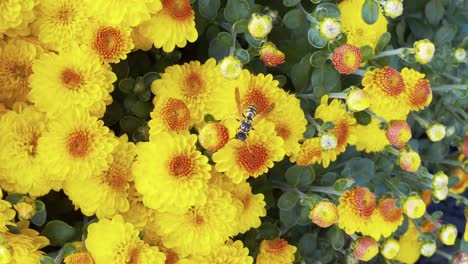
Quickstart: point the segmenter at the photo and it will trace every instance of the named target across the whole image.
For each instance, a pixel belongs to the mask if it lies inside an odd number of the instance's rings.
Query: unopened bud
[[[219,62],[218,66],[220,69],[222,74],[225,78],[233,80],[233,79],[237,79],[240,75],[243,67],[241,61],[237,58],[233,56],[230,56],[223,58],[223,60]]]
[[[365,237],[365,236],[357,239],[353,244],[353,251],[355,256],[360,260],[364,261],[368,261],[370,260],[377,255],[379,250],[377,241],[374,239],[370,237]]]
[[[441,201],[446,199],[448,195],[448,191],[449,191],[447,186],[439,189],[433,189],[433,190],[432,194],[434,198],[440,201]]]
[[[449,180],[448,176],[442,171],[440,171],[435,174],[434,175],[432,181],[432,188],[435,189],[440,189],[446,187],[447,187]]]
[[[251,35],[256,39],[261,39],[265,37],[269,34],[272,29],[272,19],[270,16],[266,15],[261,15],[254,13],[252,15],[248,24],[248,30]]]
[[[431,41],[427,39],[423,39],[423,40],[416,41],[414,44],[415,57],[418,62],[422,64],[426,64],[430,62],[434,56],[435,48],[434,44]]]
[[[14,208],[17,212],[18,218],[21,220],[28,220],[32,218],[36,212],[35,209],[33,202],[32,200],[32,203],[30,203],[26,201],[23,201],[19,202],[13,206]]]
[[[322,37],[329,41],[334,40],[341,34],[341,23],[334,18],[326,18],[320,22],[319,31]]]
[[[329,201],[325,200],[321,200],[323,201],[318,202],[309,213],[309,217],[313,223],[323,228],[325,228],[329,227],[334,224],[338,221],[338,213],[337,206],[333,203]]]
[[[393,259],[398,253],[400,249],[400,245],[398,241],[396,239],[392,238],[389,238],[383,242],[381,246],[381,251],[380,251],[383,256],[388,259]]]
[[[439,232],[439,238],[443,244],[448,245],[454,245],[458,233],[457,229],[454,225],[450,224],[446,224],[442,226]]]
[[[433,241],[424,241],[421,246],[420,251],[421,255],[425,256],[426,257],[430,257],[434,255],[437,249],[436,243]]]
[[[406,171],[411,172],[416,172],[419,168],[421,164],[421,160],[419,154],[413,150],[411,149],[400,149],[400,151],[398,157],[398,161],[401,168]]]
[[[388,125],[386,135],[387,138],[391,144],[398,148],[401,148],[411,139],[412,135],[411,128],[408,123],[404,120],[392,120]]]
[[[332,62],[338,72],[342,73],[347,75],[357,70],[358,69],[362,59],[362,55],[361,50],[357,47],[353,45],[349,44],[345,44],[334,50],[332,57]]]
[[[416,219],[422,217],[426,211],[426,205],[422,199],[417,195],[412,195],[408,197],[407,197],[403,204],[402,208],[405,215],[406,214],[409,218],[413,219]]]
[[[207,150],[214,152],[220,149],[228,142],[229,138],[229,131],[227,127],[221,123],[217,122],[212,122],[204,126],[199,132],[198,138],[201,146]]]
[[[402,0],[388,0],[383,3],[384,12],[387,17],[394,18],[399,17],[403,12],[403,4]]]
[[[453,55],[456,61],[459,62],[464,62],[466,58],[466,53],[465,49],[461,48],[457,48],[456,50],[455,48]]]
[[[346,98],[346,103],[348,107],[351,111],[356,112],[362,111],[368,108],[370,104],[370,100],[368,95],[364,90],[357,88],[352,88],[349,92]]]
[[[322,150],[326,151],[331,150],[336,148],[338,142],[337,138],[334,134],[330,133],[325,133],[320,136],[320,145]]]
[[[432,142],[436,142],[440,141],[445,138],[446,134],[446,127],[443,125],[439,123],[434,123],[430,125],[429,125],[426,130],[426,133],[428,137]]]
[[[285,62],[285,54],[278,49],[277,48],[272,42],[268,42],[264,44],[263,44],[259,52],[260,56],[260,58],[267,66],[272,67],[282,64]]]

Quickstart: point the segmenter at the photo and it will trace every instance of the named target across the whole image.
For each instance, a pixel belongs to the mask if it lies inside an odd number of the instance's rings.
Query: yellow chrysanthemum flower
[[[85,242],[86,247],[93,257],[96,264],[105,264],[112,263],[116,264],[135,263],[154,263],[161,264],[165,263],[165,255],[159,251],[158,247],[145,244],[139,237],[139,232],[129,223],[125,223],[123,219],[119,214],[110,220],[103,219],[96,223],[89,225],[87,238]]]
[[[354,134],[350,133],[352,125],[356,123],[356,120],[349,114],[346,111],[344,103],[337,99],[333,99],[331,103],[328,103],[328,96],[326,95],[321,98],[321,103],[317,108],[315,112],[315,118],[321,119],[324,122],[333,122],[334,126],[329,132],[335,136],[337,140],[337,143],[335,148],[328,150],[322,150],[321,156],[317,161],[319,164],[322,163],[324,168],[327,168],[331,162],[336,160],[338,155],[346,150],[346,146],[350,143],[354,143],[356,139]]]
[[[139,230],[143,230],[147,226],[149,222],[154,222],[155,220],[156,210],[146,207],[143,202],[143,196],[139,193],[137,191],[135,187],[134,182],[131,182],[128,190],[129,210],[121,213],[122,217],[124,218],[125,222],[131,223],[135,228]]]
[[[10,111],[0,118],[0,133],[2,136],[0,139],[0,168],[4,170],[4,177],[0,178],[1,187],[9,192],[23,193],[24,194],[28,193],[34,196],[41,196],[50,191],[51,186],[48,184],[45,169],[41,162],[42,153],[38,152],[38,141],[47,128],[47,119],[44,113],[39,112],[34,106],[29,106],[19,111],[21,112]]]
[[[235,264],[249,264],[253,263],[253,258],[249,254],[249,249],[244,247],[242,241],[238,240],[234,242],[232,240],[228,240],[224,245],[214,249],[208,256],[190,256],[189,258],[183,259],[178,261],[177,264],[197,264],[201,263],[220,264],[230,263]]]
[[[403,222],[404,218],[403,217],[402,209],[395,206],[396,201],[392,198],[386,198],[380,201],[379,201],[371,217],[371,219],[367,226],[367,230],[363,230],[360,232],[364,235],[368,235],[372,237],[378,241],[382,235],[385,238],[389,237]]]
[[[134,46],[131,34],[131,27],[120,25],[112,25],[105,20],[98,20],[91,24],[84,34],[84,38],[83,43],[87,50],[94,56],[98,57],[102,63],[106,64],[109,63],[116,63],[127,58],[127,54],[130,53]]]
[[[58,51],[62,51],[68,49],[72,43],[78,43],[78,41],[82,35],[83,31],[88,25],[90,17],[88,1],[46,0],[41,0],[38,10],[38,19],[33,24],[33,34],[37,36],[39,40],[43,43],[50,49]]]
[[[30,224],[27,222],[18,222],[18,226],[22,232],[18,234],[15,234],[8,232],[5,233],[5,243],[9,250],[11,254],[11,259],[10,264],[40,263],[41,257],[45,254],[40,249],[48,245],[49,241],[45,236],[39,236],[39,234],[36,230],[30,229],[27,226]]]
[[[173,98],[161,97],[156,97],[154,100],[154,108],[150,115],[152,119],[148,123],[150,128],[149,132],[151,137],[154,137],[163,132],[171,132],[184,134],[188,134],[190,125],[190,110],[182,100],[177,99]]]
[[[292,264],[295,259],[294,254],[297,249],[295,246],[288,244],[287,240],[281,238],[277,238],[272,240],[263,240],[260,244],[259,248],[259,252],[256,259],[256,264]]]
[[[134,27],[145,21],[149,20],[151,15],[161,10],[162,8],[161,0],[88,0],[90,3],[90,11],[95,18],[104,20],[111,25],[125,25]]]
[[[97,218],[111,218],[115,215],[121,212],[129,211],[128,190],[130,186],[130,181],[133,181],[134,177],[131,171],[132,164],[136,155],[136,147],[132,142],[128,142],[128,138],[125,134],[119,138],[119,145],[117,145],[111,154],[112,158],[107,170],[94,172],[91,177],[81,178],[70,177],[65,180],[63,188],[65,192],[73,203],[76,208],[80,208],[83,214],[89,216],[96,214]]]
[[[142,142],[137,145],[138,151],[138,156],[133,168],[136,189],[143,195],[143,201],[146,206],[161,211],[167,211],[184,210],[198,203],[203,203],[206,199],[205,192],[207,188],[207,183],[210,176],[209,171],[211,167],[208,163],[208,158],[204,156],[197,150],[195,145],[197,138],[194,134],[188,136],[165,133],[160,133],[153,141],[147,142]]]
[[[69,177],[76,177],[83,178],[91,176],[93,174],[107,169],[112,158],[111,153],[118,144],[118,140],[108,128],[104,126],[103,121],[91,116],[87,113],[76,110],[71,110],[63,113],[60,119],[49,121],[49,131],[43,134],[38,143],[38,151],[44,154],[43,164],[51,175],[51,180],[60,184],[65,179]]]
[[[12,207],[11,203],[5,200],[1,199],[0,202],[0,232],[5,232],[9,229],[5,226],[9,225],[13,226],[15,225],[14,220],[14,218],[16,214],[15,210],[12,209]]]
[[[386,136],[386,131],[380,128],[380,121],[374,117],[371,117],[371,122],[365,126],[357,123],[351,127],[351,132],[355,137],[355,142],[350,144],[356,146],[357,151],[365,151],[366,153],[375,152],[380,152],[384,150],[385,146],[390,144]]]
[[[398,261],[404,263],[416,263],[420,256],[420,248],[422,244],[419,240],[419,235],[418,231],[412,221],[408,221],[408,228],[406,232],[401,236],[399,240],[400,248],[399,252],[393,260]]]
[[[370,25],[363,20],[361,14],[361,10],[365,0],[343,0],[338,6],[341,12],[340,21],[341,19],[341,30],[347,35],[347,43],[359,47],[367,45],[375,49],[376,46],[381,35],[387,32],[387,21],[379,8],[378,19],[374,24]]]
[[[172,212],[160,213],[156,222],[165,247],[172,249],[181,256],[184,257],[190,254],[201,255],[206,255],[223,244],[234,233],[237,219],[236,220],[237,209],[232,203],[231,197],[229,193],[217,187],[211,187],[206,192],[207,198],[206,203],[202,205],[195,205],[182,212]]]
[[[76,46],[67,52],[59,54],[45,54],[33,64],[33,73],[30,78],[31,90],[29,94],[29,98],[37,107],[40,110],[47,113],[49,117],[53,118],[63,114],[63,112],[76,107],[83,108],[90,111],[94,115],[101,117],[104,113],[106,104],[110,104],[113,101],[109,94],[114,88],[112,83],[116,81],[116,76],[109,67],[103,65],[96,59]]]
[[[209,113],[219,120],[225,118],[229,112],[230,116],[233,113],[226,109],[230,106],[235,110],[234,90],[232,85],[223,85],[227,82],[222,75],[214,59],[209,59],[203,64],[197,61],[193,61],[182,65],[175,65],[166,68],[160,79],[153,81],[151,89],[158,99],[159,96],[166,97],[170,97],[182,100],[186,105],[190,111],[190,125],[197,124],[202,122],[205,114]]]
[[[344,230],[348,234],[352,234],[363,230],[367,230],[367,225],[370,220],[376,206],[375,199],[375,195],[366,188],[364,187],[357,187],[355,188],[344,192],[342,196],[339,199],[339,203],[338,207],[339,217],[338,223],[340,228]]]
[[[198,37],[198,33],[195,27],[195,15],[189,0],[161,0],[163,6],[162,10],[152,15],[151,19],[138,26],[137,29],[142,36],[153,41],[156,48],[160,48],[162,47],[165,52],[169,52],[173,51],[175,47],[186,47],[187,41],[194,42]]]
[[[202,127],[199,131],[198,139],[201,146],[206,150],[211,152],[215,152],[222,148],[229,140],[231,138],[234,136],[235,130],[230,130],[225,123],[233,121],[233,119],[228,119],[223,122],[212,122],[207,124]]]
[[[408,102],[411,111],[416,111],[421,110],[426,107],[431,103],[432,99],[432,89],[431,91],[429,80],[424,79],[425,75],[419,72],[412,69],[407,68],[403,68],[401,72],[404,82],[406,88],[405,91],[408,97]]]
[[[0,6],[0,38],[4,34],[11,37],[14,37],[18,35],[24,36],[29,35],[30,31],[28,27],[29,23],[35,19],[34,8],[39,2],[35,0],[24,0],[20,1],[14,0],[4,0]]]
[[[396,70],[386,65],[384,68],[377,68],[373,70],[367,70],[362,80],[363,90],[369,95],[370,101],[370,109],[378,116],[382,117],[388,121],[393,120],[405,120],[410,110],[410,106],[408,103],[408,96],[405,91],[405,84],[402,75]]]
[[[212,159],[216,163],[215,167],[218,172],[225,172],[228,177],[235,183],[239,183],[245,180],[250,176],[257,177],[267,172],[274,164],[274,162],[281,161],[285,154],[283,147],[284,142],[282,138],[277,136],[273,123],[262,120],[254,125],[255,130],[251,131],[245,142],[238,139],[232,139],[220,150],[213,154]]]
[[[94,261],[90,253],[88,252],[75,252],[77,253],[73,253],[65,257],[64,262],[64,264],[94,264]]]
[[[322,153],[322,149],[320,145],[320,138],[316,137],[317,138],[311,138],[307,139],[302,143],[300,151],[298,153],[294,154],[290,157],[290,161],[296,163],[301,166],[308,166],[317,162],[321,157]]]
[[[32,67],[33,63],[39,56],[42,52],[42,49],[32,43],[19,39],[12,39],[4,45],[0,45],[0,88],[0,102],[6,104],[7,107],[18,101],[26,101],[28,93],[30,89],[28,82],[29,77],[32,73]]]

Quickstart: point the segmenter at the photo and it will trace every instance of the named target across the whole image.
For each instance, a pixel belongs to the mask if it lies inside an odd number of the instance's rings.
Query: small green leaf
[[[457,185],[460,180],[458,177],[454,176],[450,176],[449,179],[448,186],[447,184],[448,188],[452,188]]]
[[[341,192],[350,188],[354,183],[355,182],[353,178],[349,177],[346,177],[338,179],[335,183],[334,182],[333,188],[337,191]]]
[[[335,124],[333,122],[329,121],[326,122],[321,125],[321,129],[324,131],[328,131],[333,129],[335,126]]]
[[[314,67],[319,67],[319,66],[324,64],[328,58],[329,53],[328,53],[324,51],[320,50],[313,53],[310,58],[310,64]]]
[[[294,65],[291,71],[291,80],[294,86],[297,93],[301,93],[305,91],[307,88],[309,84],[311,70],[312,68],[309,62],[309,56],[305,56],[300,62]]]
[[[333,225],[327,232],[326,235],[335,250],[339,250],[342,248],[343,248],[345,242],[344,235],[344,231],[340,229],[337,225]]]
[[[53,258],[52,258],[49,256],[42,256],[40,260],[40,264],[54,264],[56,263]]]
[[[246,64],[249,63],[250,59],[250,56],[248,51],[244,49],[239,48],[234,51],[235,58],[236,57],[240,60],[242,64]]]
[[[278,87],[282,87],[281,88],[285,86],[287,82],[287,80],[286,76],[282,75],[276,75],[275,77],[274,75],[274,80],[278,81]]]
[[[140,94],[144,93],[146,90],[146,86],[143,77],[137,77],[136,81],[135,79],[135,84],[133,88],[133,93],[137,95]]]
[[[160,79],[160,77],[159,73],[155,72],[147,72],[143,77],[145,86],[149,88],[151,88],[152,83],[156,80],[159,79]]]
[[[312,14],[316,19],[320,21],[321,20],[325,18],[336,18],[336,19],[340,18],[341,14],[340,10],[339,9],[335,4],[331,3],[320,3],[314,10]]]
[[[391,39],[391,34],[389,32],[385,32],[385,33],[381,35],[375,49],[375,53],[377,53],[384,49],[389,43]]]
[[[130,94],[133,90],[133,88],[135,84],[135,80],[131,78],[127,78],[119,81],[119,90],[124,93],[126,94]]]
[[[434,211],[431,215],[431,216],[434,220],[438,220],[439,219],[443,216],[443,212],[439,210],[438,211]]]
[[[14,205],[23,199],[25,196],[24,194],[12,193],[14,194],[10,194],[4,199]]]
[[[365,126],[367,126],[371,121],[371,117],[368,113],[364,111],[359,111],[361,112],[357,112],[353,113],[353,115],[356,119],[359,124]]]
[[[41,226],[45,223],[47,215],[47,213],[45,209],[45,206],[43,202],[39,200],[36,200],[35,203],[35,208],[36,212],[34,216],[31,218],[31,222],[35,225],[37,226]]]
[[[298,243],[298,249],[301,255],[304,256],[309,257],[313,257],[317,249],[317,235],[310,233],[305,233],[301,238]]]
[[[294,187],[298,186],[303,171],[303,167],[300,166],[296,164],[297,165],[291,166],[293,167],[288,168],[285,174],[286,182],[287,180],[288,184]]]
[[[64,244],[74,237],[75,233],[75,229],[66,223],[58,220],[53,220],[49,222],[48,222],[41,234],[47,237],[50,241],[50,245],[55,246],[59,246]]]
[[[301,1],[299,0],[283,0],[283,5],[285,5],[287,7],[291,7],[296,5]]]
[[[365,1],[362,7],[361,14],[362,17],[364,21],[368,24],[373,24],[377,21],[379,14],[379,7],[377,3],[373,0],[365,0]]]
[[[425,15],[429,23],[433,25],[437,25],[443,17],[445,12],[445,9],[443,4],[441,0],[431,0],[426,4],[425,9]]]
[[[314,89],[313,93],[314,97],[318,99],[322,97],[326,93],[336,91],[336,88],[339,87],[340,81],[340,75],[333,66],[328,64],[325,64],[320,67],[313,70],[311,76],[311,84]]]
[[[301,26],[301,24],[305,22],[306,18],[306,17],[302,11],[298,9],[293,9],[286,13],[283,19],[283,22],[288,29],[295,29]]]
[[[452,24],[447,24],[445,25],[444,25],[437,30],[434,37],[434,43],[437,45],[442,45],[440,44],[451,42],[455,36],[457,31],[457,26]]]
[[[220,60],[229,55],[229,51],[233,41],[232,38],[231,34],[230,34],[226,32],[220,32],[217,36],[210,41],[208,53],[209,57],[212,57],[219,61]]]
[[[149,102],[145,102],[139,101],[135,103],[132,108],[132,112],[138,117],[140,118],[144,118],[148,117],[150,112],[152,111],[153,107],[152,103]]]
[[[250,14],[250,7],[247,1],[243,0],[228,0],[226,6],[224,10],[224,16],[227,22],[233,23],[239,20],[249,18]]]
[[[316,48],[320,49],[326,46],[327,42],[327,40],[323,37],[321,36],[319,31],[316,29],[312,27],[308,30],[308,40],[311,45]]]
[[[132,138],[134,142],[138,142],[142,141],[146,142],[149,141],[149,128],[146,124],[135,129],[132,134]]]
[[[247,31],[247,29],[249,20],[247,19],[242,19],[240,20],[235,22],[232,27],[235,32],[239,34],[240,33],[248,32]]]
[[[269,222],[263,222],[261,226],[258,229],[259,235],[259,239],[265,239],[270,240],[279,237],[281,234],[281,232],[279,228],[273,224]]]
[[[133,116],[124,116],[120,121],[120,126],[123,132],[124,131],[126,133],[131,135],[135,129],[136,130],[139,126],[143,125],[143,121]]]
[[[69,255],[70,255],[78,251],[78,250],[74,244],[72,243],[68,243],[64,244],[64,245],[62,249],[63,251],[63,256],[66,257]]]
[[[200,15],[205,18],[210,20],[214,20],[216,17],[221,4],[219,0],[197,0],[198,4]]]
[[[290,191],[286,191],[288,192],[283,193],[278,200],[278,207],[282,210],[289,210],[293,208],[297,203],[299,201],[299,197],[298,193]]]
[[[293,227],[293,226],[297,224],[299,217],[299,212],[297,207],[294,207],[289,210],[281,210],[280,208],[280,222],[287,228]]]
[[[371,159],[356,157],[358,158],[353,158],[345,163],[346,164],[341,174],[344,176],[349,177],[347,176],[354,178],[356,185],[363,186],[367,183],[373,178],[375,173],[375,168],[374,163]]]
[[[362,62],[364,62],[370,59],[374,54],[373,49],[369,46],[365,45],[367,46],[364,46],[360,48],[362,56]]]

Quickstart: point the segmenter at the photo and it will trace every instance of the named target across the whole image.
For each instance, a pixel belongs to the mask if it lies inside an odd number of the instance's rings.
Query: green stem
[[[381,122],[384,123],[388,123],[385,119],[375,114],[375,113],[368,109],[364,110],[364,111],[373,117],[377,119]]]
[[[407,48],[403,47],[398,49],[385,51],[378,54],[372,57],[371,59],[376,59],[384,57],[396,55],[400,55],[401,54],[407,50],[409,50],[413,53],[415,51],[411,48]]]
[[[295,96],[300,98],[307,99],[313,99],[315,98],[313,94],[300,94],[296,93]]]
[[[338,196],[342,196],[343,194],[343,192],[336,191],[334,188],[330,187],[314,186],[310,186],[308,189],[308,191],[317,192],[321,193],[330,194]]]
[[[454,114],[457,113],[461,115],[465,120],[468,119],[468,114],[465,113],[464,110],[461,109],[457,107],[455,107],[451,105],[447,104],[446,106],[449,111],[453,111]]]
[[[455,199],[460,200],[466,205],[468,205],[468,199],[464,197],[457,194],[453,193],[449,191],[448,196],[449,196]]]
[[[411,115],[424,129],[428,129],[427,128],[429,125],[429,123],[425,120],[414,113],[412,111]]]
[[[59,264],[63,262],[62,261],[64,256],[63,248],[61,248],[57,256],[55,257],[54,262],[55,264]]]
[[[355,241],[359,238],[358,237],[356,234],[350,234],[349,236]]]
[[[446,78],[458,83],[462,82],[462,79],[447,73],[442,73],[443,76],[446,77]]]
[[[307,21],[308,19],[311,23],[312,24],[319,24],[320,22],[315,18],[306,10],[305,9],[302,5],[300,1],[297,5],[302,12],[306,15]]]
[[[314,126],[319,133],[322,133],[321,127],[320,126],[310,114],[306,114],[305,116],[309,123],[314,125]]]
[[[465,167],[465,163],[453,160],[432,160],[424,159],[424,162],[435,163],[453,166],[458,167]]]
[[[344,99],[348,98],[347,97],[347,94],[343,93],[328,93],[329,98]]]
[[[415,227],[420,236],[423,236],[424,235],[421,229],[420,228],[420,227],[414,219],[410,219],[413,223],[413,224]]]
[[[436,250],[436,252],[435,253],[450,261],[451,259],[452,261],[452,255],[451,255],[440,250]]]
[[[425,212],[424,215],[424,217],[437,227],[438,229],[442,227],[442,226],[439,222],[435,221],[431,218],[427,212]]]
[[[385,184],[386,182],[388,186],[389,186],[396,192],[398,196],[403,198],[407,198],[407,196],[400,191],[397,187],[393,185],[391,181],[387,178],[384,178]]]
[[[467,86],[466,85],[456,84],[452,84],[450,85],[442,85],[434,87],[431,87],[431,90],[435,92],[449,92],[453,90],[466,90],[467,88]]]
[[[296,188],[294,188],[283,182],[277,181],[273,181],[273,183],[272,187],[278,189],[280,189],[286,192],[287,191],[292,191],[297,193],[301,199],[306,198],[307,196],[307,195]]]
[[[399,151],[392,146],[388,146],[390,147],[385,148],[386,151],[398,157],[399,155]]]
[[[229,56],[233,56],[234,54],[236,43],[237,37],[237,33],[233,30],[231,30],[231,34],[233,42],[231,48],[230,46]]]
[[[351,73],[352,74],[362,76],[364,76],[366,72],[367,71],[359,69]]]

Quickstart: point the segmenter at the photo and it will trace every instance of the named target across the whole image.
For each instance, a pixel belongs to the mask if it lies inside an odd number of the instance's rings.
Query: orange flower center
[[[117,29],[112,27],[100,27],[96,33],[95,38],[93,45],[94,45],[94,49],[98,52],[101,57],[105,59],[111,59],[118,55],[122,48],[123,41],[123,37],[121,32]]]
[[[170,98],[162,107],[161,112],[162,118],[167,126],[168,126],[169,130],[174,131],[179,131],[183,130],[188,129],[189,126],[190,114],[189,110],[183,101],[174,98]]]
[[[375,208],[375,195],[366,188],[360,187],[358,187],[350,192],[349,195],[349,203],[353,208],[357,214],[361,216],[368,217],[372,214]]]
[[[196,72],[191,72],[185,79],[185,96],[190,97],[194,97],[198,96],[204,92],[205,92],[206,88],[204,80],[203,81],[201,77],[198,72],[197,74]]]
[[[280,238],[278,238],[271,241],[268,241],[268,244],[267,242],[265,250],[272,254],[281,254],[282,252],[288,244],[289,243],[285,240]]]
[[[190,175],[192,171],[194,166],[193,161],[191,158],[186,155],[181,155],[174,157],[170,162],[169,168],[171,176],[172,175],[178,177],[186,177]]]
[[[68,264],[93,264],[94,262],[90,254],[86,252],[77,252],[79,253],[74,253],[70,255],[65,258],[65,262]]]
[[[205,223],[205,221],[203,217],[200,212],[196,208],[192,206],[189,210],[187,214],[188,220],[195,225],[201,225]]]
[[[289,138],[291,134],[291,130],[290,132],[288,125],[278,124],[275,128],[276,131],[278,136],[279,136],[285,140]]]
[[[65,86],[67,88],[71,90],[77,90],[81,86],[83,82],[82,78],[80,74],[74,70],[69,68],[67,68],[61,72],[61,80]]]
[[[140,263],[140,254],[141,250],[139,246],[138,245],[134,245],[129,251],[127,255],[127,258],[126,263],[129,264],[136,264]]]
[[[91,149],[91,138],[89,134],[87,132],[83,131],[75,131],[69,135],[67,142],[68,152],[74,157],[78,158],[82,158],[86,156],[89,152]]]
[[[244,143],[238,152],[238,156],[237,160],[249,173],[253,174],[263,167],[268,157],[268,149],[262,144],[258,144],[252,145],[248,147]]]
[[[395,204],[395,200],[391,198],[387,198],[379,202],[378,207],[379,211],[385,220],[391,222],[395,222],[401,219],[402,214],[402,210],[401,209],[396,207]]]
[[[69,24],[73,19],[74,11],[72,7],[65,3],[65,4],[58,9],[56,15],[56,19],[63,24]]]
[[[122,164],[116,161],[114,161],[110,166],[108,170],[106,171],[104,180],[106,184],[116,191],[124,191],[128,183],[127,176],[129,173],[128,169]]]
[[[242,108],[245,109],[250,105],[255,105],[255,106],[257,110],[257,114],[260,114],[266,110],[270,104],[270,103],[266,95],[254,86],[256,85],[251,83],[250,86],[250,90],[245,96],[242,104]]]
[[[425,105],[428,99],[431,94],[430,83],[427,79],[422,79],[420,80],[419,80],[415,87],[410,96],[410,101],[412,105],[417,106],[421,106]]]
[[[403,79],[400,73],[394,69],[390,67],[387,66],[382,69],[378,70],[377,71],[376,76],[376,80],[379,84],[380,88],[384,91],[383,92],[390,96],[396,96],[403,92],[405,87]]]
[[[40,134],[36,132],[33,132],[27,140],[23,143],[23,147],[27,152],[30,157],[35,157],[37,153],[37,148],[38,140],[40,136]]]
[[[27,81],[29,77],[32,73],[32,68],[30,64],[26,61],[15,61],[8,64],[7,63],[6,67],[7,76],[12,76],[9,78],[13,78],[16,79],[15,81],[26,84],[27,86]]]
[[[163,9],[167,11],[170,15],[172,17],[177,20],[182,21],[186,20],[193,17],[194,13],[191,7],[189,0],[163,0],[162,3],[163,5]]]

